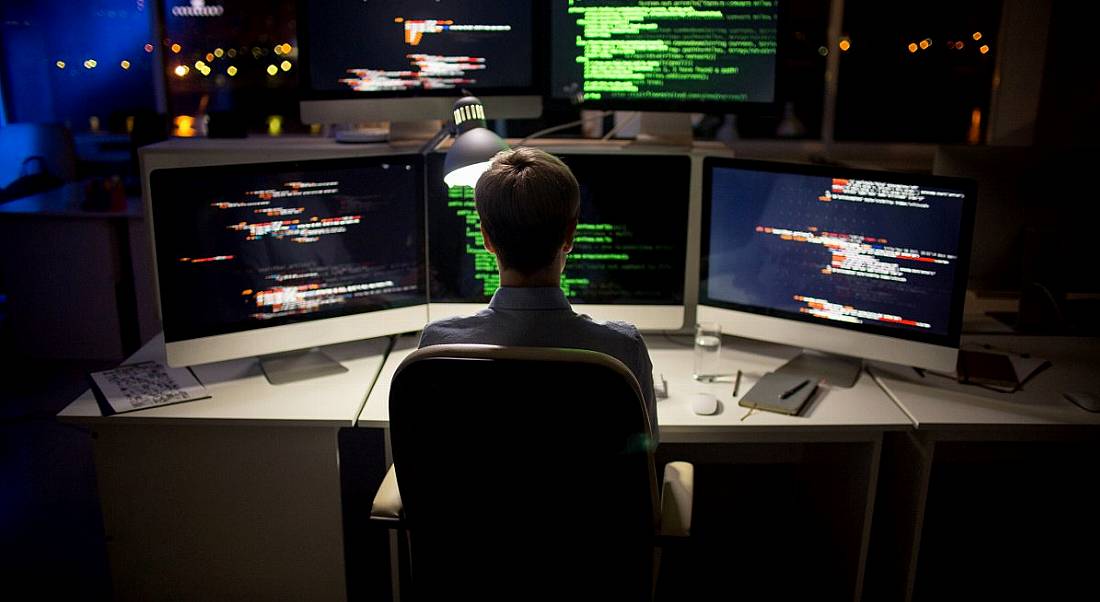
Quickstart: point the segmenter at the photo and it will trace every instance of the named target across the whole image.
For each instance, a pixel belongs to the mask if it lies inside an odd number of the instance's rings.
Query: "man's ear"
[[[573,220],[567,227],[565,234],[565,238],[563,246],[563,251],[567,254],[573,250],[574,239],[578,223],[578,220]]]
[[[486,250],[492,254],[496,255],[495,247],[492,242],[483,225],[479,227],[483,238],[483,245]]]

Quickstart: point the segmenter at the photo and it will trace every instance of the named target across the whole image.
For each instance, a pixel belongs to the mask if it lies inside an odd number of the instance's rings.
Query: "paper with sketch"
[[[188,368],[172,368],[156,361],[148,361],[120,366],[116,369],[92,373],[93,390],[99,402],[107,406],[104,410],[105,414],[125,412],[212,397]]]

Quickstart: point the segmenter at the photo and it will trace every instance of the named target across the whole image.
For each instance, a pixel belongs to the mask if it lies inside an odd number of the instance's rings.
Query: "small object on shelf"
[[[660,388],[655,386],[655,397],[657,400],[666,399],[668,398],[668,382],[661,373],[658,378],[654,379],[655,383],[659,381],[661,385]]]
[[[82,204],[82,208],[89,211],[124,211],[126,207],[126,199],[125,190],[121,179],[117,175],[106,178],[94,178],[84,183],[84,198]]]

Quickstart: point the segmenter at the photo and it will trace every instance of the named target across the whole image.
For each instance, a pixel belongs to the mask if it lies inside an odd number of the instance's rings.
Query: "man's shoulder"
[[[629,322],[593,320],[590,316],[572,313],[549,316],[522,313],[519,317],[510,314],[506,316],[496,314],[491,310],[484,310],[474,315],[451,317],[433,321],[424,328],[420,341],[420,346],[462,343],[479,343],[587,348],[625,357],[637,354],[639,349],[645,347],[644,340],[636,327]]]
[[[603,321],[595,320],[584,314],[577,317],[585,323],[584,344],[580,346],[614,356],[631,368],[640,382],[644,382],[651,367],[647,346],[637,327],[632,323],[614,320]]]
[[[426,325],[422,333],[420,343],[421,347],[434,344],[461,343],[472,342],[466,339],[470,336],[480,332],[485,322],[485,317],[479,313],[474,315],[449,317],[433,321]]]
[[[594,319],[587,315],[581,314],[577,314],[578,319],[584,323],[586,328],[610,339],[632,344],[644,344],[642,337],[636,326],[629,322],[614,320],[603,321]]]
[[[588,318],[591,323],[622,336],[634,339],[641,339],[640,333],[635,325],[629,322],[614,320],[601,321]]]

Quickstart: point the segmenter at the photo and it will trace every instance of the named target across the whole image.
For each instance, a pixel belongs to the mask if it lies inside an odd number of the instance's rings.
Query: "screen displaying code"
[[[303,4],[307,12],[309,82],[312,89],[333,91],[346,90],[367,93],[522,87],[533,85],[533,4],[530,0],[488,3],[469,0],[320,0]]]
[[[166,340],[176,341],[257,328],[426,303],[423,273],[422,168],[417,157],[403,157],[329,160],[155,170],[150,177],[159,286]]]
[[[568,258],[559,284],[572,304],[682,305],[683,301],[690,174],[690,159],[686,156],[640,155],[611,156],[605,155],[562,154],[557,156],[572,170],[580,185],[581,205],[573,249]],[[484,248],[472,187],[448,187],[442,183],[442,155],[432,155],[428,161],[428,188],[430,295],[432,302],[486,303],[500,284],[495,256]]]
[[[886,173],[879,179],[856,179],[718,167],[713,169],[709,216],[707,271],[703,285],[703,297],[760,312],[832,323],[947,335],[956,293],[965,190],[892,182]]]
[[[552,12],[552,93],[554,97],[597,101],[606,100],[732,102],[769,102],[773,101],[776,61],[778,0],[554,0]]]

